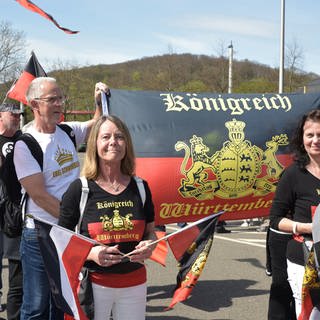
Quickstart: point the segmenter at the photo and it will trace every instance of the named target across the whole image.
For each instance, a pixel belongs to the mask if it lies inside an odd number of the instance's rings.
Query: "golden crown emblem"
[[[225,125],[231,134],[232,133],[236,133],[243,132],[245,126],[246,126],[245,122],[241,121],[237,121],[237,120],[233,118],[232,121],[229,121],[225,123]]]
[[[193,135],[193,138],[189,140],[191,144],[195,146],[196,145],[202,144],[203,143],[203,139],[200,137],[195,136],[197,135]]]
[[[73,160],[73,157],[72,152],[70,152],[64,149],[60,149],[59,145],[58,148],[58,150],[56,152],[55,159],[61,167],[64,164]]]

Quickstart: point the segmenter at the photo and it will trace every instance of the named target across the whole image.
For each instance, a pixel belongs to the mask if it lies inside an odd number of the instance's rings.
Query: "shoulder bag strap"
[[[140,177],[136,176],[134,176],[134,178],[136,182],[137,186],[139,190],[140,195],[142,202],[143,206],[144,206],[146,199],[146,193],[143,181]]]
[[[89,191],[87,178],[82,176],[80,178],[82,185],[82,189],[80,201],[79,205],[80,215],[78,223],[76,227],[76,233],[80,233],[80,227],[83,217],[85,207],[87,202]]]
[[[73,130],[70,126],[65,123],[60,123],[56,125],[61,128],[69,137],[73,143],[76,149],[77,149],[76,138],[75,139],[75,134]]]

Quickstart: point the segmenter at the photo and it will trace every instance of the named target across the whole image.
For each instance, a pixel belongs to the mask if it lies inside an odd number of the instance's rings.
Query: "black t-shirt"
[[[97,184],[94,181],[88,180],[89,193],[88,198],[80,228],[80,233],[97,241],[107,245],[113,245],[118,244],[121,252],[126,253],[131,252],[135,247],[143,238],[146,224],[154,221],[154,207],[152,201],[150,189],[145,181],[143,183],[147,194],[144,206],[135,180],[132,177],[130,182],[126,189],[117,195],[113,195],[105,191]],[[80,213],[79,208],[81,193],[81,182],[79,178],[70,185],[70,186],[63,196],[60,209],[59,225],[74,230],[79,220]],[[85,263],[92,271],[99,271],[117,273],[124,273],[136,270],[143,265],[136,263],[124,263],[105,268],[99,266],[91,260]]]
[[[8,238],[4,233],[3,235],[3,245],[4,255],[3,253],[4,258],[6,258],[16,260],[20,260],[20,254],[19,250],[20,244],[20,239],[21,237],[12,238]],[[7,137],[2,135],[0,135],[0,167],[4,161],[6,156],[11,152],[13,151],[13,146],[15,141],[22,133],[19,129],[15,134],[15,135],[11,137]]]
[[[293,216],[294,221],[305,223],[312,223],[311,206],[317,206],[320,202],[320,180],[311,174],[308,170],[300,168],[295,163],[285,169],[279,181],[270,213],[271,227],[278,230],[278,225],[281,219],[288,216],[288,214]],[[303,265],[304,263],[302,244],[294,240],[288,242],[287,253],[287,258],[291,261]],[[312,237],[312,235],[306,235],[308,238]]]
[[[11,153],[13,150],[13,146],[15,141],[22,133],[19,129],[15,134],[15,135],[11,137],[7,137],[3,135],[0,135],[0,154],[1,158],[0,167],[8,153]]]

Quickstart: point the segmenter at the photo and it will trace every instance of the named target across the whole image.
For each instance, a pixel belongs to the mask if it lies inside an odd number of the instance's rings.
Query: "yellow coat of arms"
[[[244,197],[252,194],[255,196],[265,195],[276,190],[275,184],[284,168],[277,159],[275,154],[280,146],[288,145],[288,138],[286,134],[274,135],[271,140],[266,142],[267,149],[264,151],[245,139],[244,129],[246,124],[242,121],[232,120],[225,123],[226,128],[229,130],[229,140],[224,142],[222,149],[215,152],[212,156],[208,155],[209,149],[203,142],[202,138],[195,135],[189,140],[191,144],[191,148],[182,141],[178,141],[175,145],[175,151],[185,150],[185,155],[180,170],[185,177],[181,179],[181,185],[178,192],[185,198],[195,198],[199,200],[205,200],[212,199],[216,196],[223,198],[235,198]],[[260,176],[263,172],[262,167],[265,167],[265,173],[262,177]],[[215,178],[210,180],[212,173]]]

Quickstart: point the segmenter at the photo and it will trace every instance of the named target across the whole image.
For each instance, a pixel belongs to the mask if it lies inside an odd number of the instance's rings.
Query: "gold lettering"
[[[201,99],[197,98],[196,99],[197,95],[195,94],[192,95],[195,96],[189,99],[191,108],[192,109],[196,111],[200,111],[204,109]],[[187,94],[187,96],[190,96],[190,94]]]
[[[159,213],[160,217],[165,218],[166,218],[170,217],[170,209],[171,205],[166,203],[163,203],[160,208],[160,212]]]
[[[286,96],[282,96],[278,94],[276,95],[277,97],[280,101],[281,106],[286,112],[290,111],[292,107],[290,99]]]
[[[243,106],[244,109],[248,111],[250,111],[252,109],[248,104],[249,101],[250,103],[250,99],[248,98],[240,98],[239,100],[242,102]]]
[[[271,207],[272,200],[268,200],[266,201],[262,198],[258,198],[256,201],[240,203],[223,203],[225,204],[218,203],[214,205],[207,205],[203,202],[193,204],[191,203],[162,203],[160,206],[160,210],[159,214],[162,219],[167,219],[179,217],[186,216],[202,215],[203,216],[216,213],[224,209],[227,212],[235,212],[248,211],[248,212],[263,208],[263,209],[267,209]]]
[[[130,240],[132,239],[138,241],[140,240],[140,238],[139,234],[131,233],[120,234],[116,233],[110,233],[106,234],[101,234],[97,235],[96,240],[99,241],[107,241],[107,240],[111,242],[125,240]]]
[[[97,205],[97,209],[101,209],[104,208],[102,204],[103,203],[97,202],[96,205]]]
[[[182,102],[183,98],[182,96],[175,96],[172,94],[160,94],[160,96],[164,96],[166,97],[162,99],[165,101],[165,105],[167,106],[167,112],[170,111],[175,111],[179,112],[183,110],[187,111],[191,108]]]
[[[220,109],[218,105],[217,100],[212,98],[203,98],[205,105],[205,109],[208,111],[212,111],[212,108],[210,104],[212,104],[214,110],[216,111],[220,111]]]
[[[278,109],[277,105],[273,103],[276,98],[275,97],[271,97],[270,99],[271,103],[271,106],[267,98],[263,95],[262,100],[265,103],[266,109],[270,110],[272,109],[272,105],[276,110]]]
[[[254,108],[257,110],[261,111],[263,108],[264,107],[259,105],[259,104],[262,100],[259,98],[254,98],[252,99],[254,106]]]
[[[53,172],[53,177],[61,176],[62,174],[61,170],[60,169]]]
[[[276,94],[267,96],[263,94],[260,96],[249,98],[239,98],[219,95],[216,97],[199,97],[199,95],[194,93],[188,93],[184,96],[167,93],[161,93],[160,95],[166,107],[166,112],[180,112],[185,111],[187,112],[191,110],[199,112],[205,111],[224,112],[230,112],[231,115],[241,115],[247,111],[256,110],[260,111],[265,110],[282,110],[286,112],[290,111],[292,107],[289,97]]]
[[[174,203],[172,208],[171,215],[174,217],[180,217],[184,215],[185,215],[184,212],[183,207],[184,209],[184,204],[182,203]]]
[[[239,101],[241,100],[237,99],[229,98],[228,100],[227,98],[227,103],[230,110],[232,110],[231,113],[233,115],[239,115],[243,114],[243,110],[240,106]]]
[[[118,209],[124,207],[131,207],[131,209],[134,205],[133,201],[129,200],[131,201],[125,201],[113,202],[115,201],[110,202],[106,201],[102,202],[97,202],[96,205],[97,209],[113,208]]]
[[[61,175],[66,173],[74,169],[79,167],[80,166],[80,162],[79,161],[75,161],[77,162],[74,162],[68,166],[62,168],[53,172],[53,177],[61,176]]]

